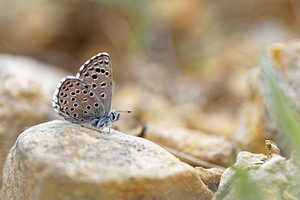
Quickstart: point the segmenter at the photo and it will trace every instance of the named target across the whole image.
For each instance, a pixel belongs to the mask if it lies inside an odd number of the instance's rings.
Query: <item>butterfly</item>
[[[54,108],[65,120],[76,123],[88,128],[97,129],[110,126],[119,119],[120,115],[118,112],[123,112],[121,111],[111,111],[113,79],[112,67],[110,61],[110,57],[108,53],[105,52],[99,53],[88,60],[81,66],[76,76],[67,76],[60,81],[54,94],[52,104]],[[130,111],[124,111],[129,113]]]

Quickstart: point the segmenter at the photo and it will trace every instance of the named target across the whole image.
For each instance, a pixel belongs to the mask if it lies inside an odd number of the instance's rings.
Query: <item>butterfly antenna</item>
[[[114,111],[117,112],[129,113],[133,113],[132,112],[131,110],[126,110],[128,111]]]

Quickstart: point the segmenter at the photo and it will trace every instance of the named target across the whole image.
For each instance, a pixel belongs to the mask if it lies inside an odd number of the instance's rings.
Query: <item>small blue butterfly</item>
[[[90,128],[101,128],[110,126],[119,119],[120,116],[119,111],[111,111],[113,80],[112,67],[110,63],[110,57],[108,53],[103,52],[92,57],[81,66],[76,76],[68,76],[61,80],[61,81],[58,85],[54,95],[52,104],[59,115],[63,116],[65,120],[82,125],[82,126]]]

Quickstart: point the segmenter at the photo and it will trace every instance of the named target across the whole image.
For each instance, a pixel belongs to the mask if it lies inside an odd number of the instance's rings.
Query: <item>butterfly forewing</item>
[[[103,112],[103,107],[101,103],[96,95],[95,91],[92,89],[90,85],[79,79],[75,77],[68,77],[63,79],[54,95],[53,101],[53,105],[60,115],[62,115],[66,120],[77,123],[90,123],[90,121],[96,117],[99,117]]]
[[[76,77],[82,80],[86,83],[90,85],[90,86],[95,92],[97,97],[98,97],[102,104],[104,108],[104,113],[109,113],[111,109],[112,90],[113,84],[113,77],[111,64],[109,55],[106,53],[100,53],[93,57],[84,64],[81,67]]]

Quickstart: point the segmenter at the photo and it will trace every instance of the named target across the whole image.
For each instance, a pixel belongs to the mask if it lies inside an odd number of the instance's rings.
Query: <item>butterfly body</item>
[[[56,111],[68,121],[79,124],[85,127],[92,128],[96,128],[96,129],[110,126],[119,119],[120,115],[114,111],[111,111],[112,92],[113,86],[112,69],[109,54],[104,52],[96,55],[83,64],[80,68],[76,76],[67,76],[59,83],[54,95],[52,104]]]
[[[114,122],[118,120],[120,115],[113,111],[111,111],[111,112],[107,114],[105,112],[105,114],[98,117],[95,117],[92,121],[91,126],[95,128],[99,128],[111,126]]]

